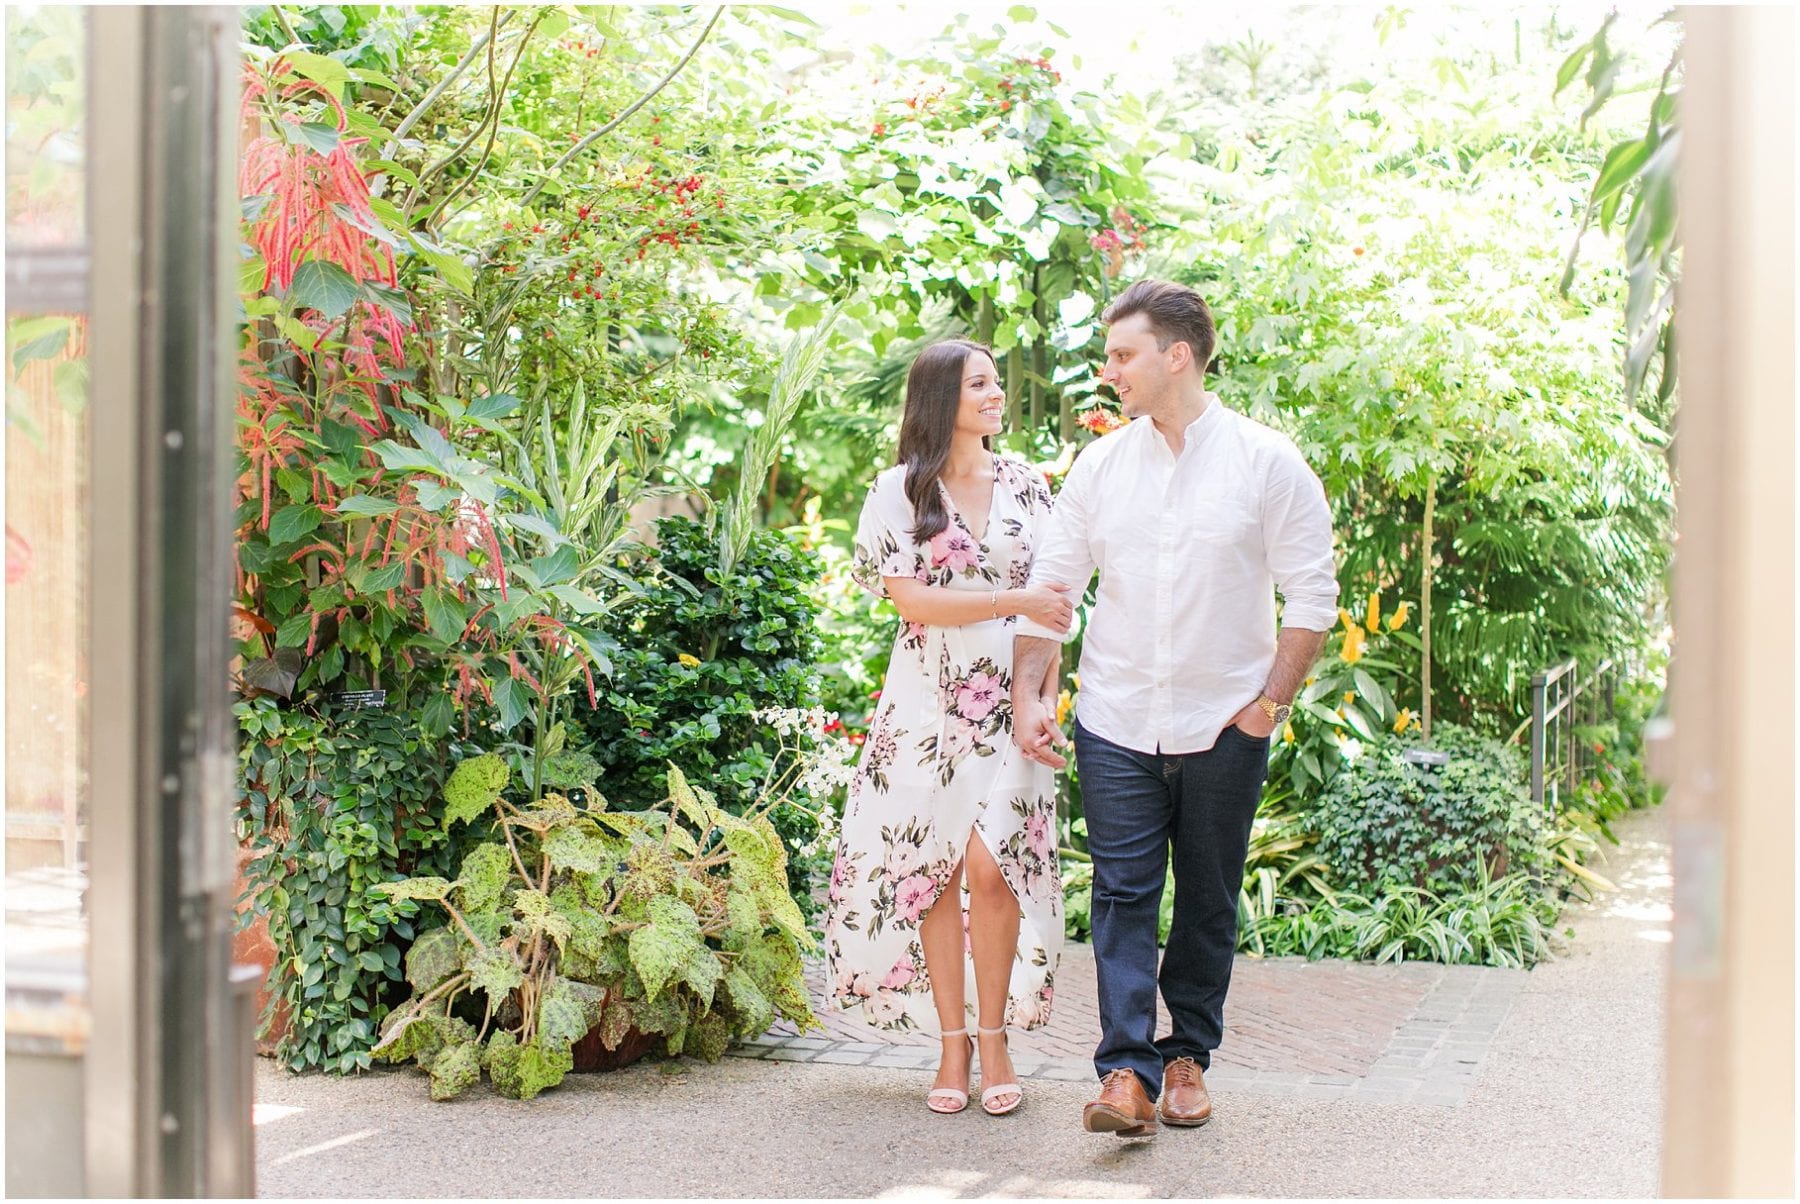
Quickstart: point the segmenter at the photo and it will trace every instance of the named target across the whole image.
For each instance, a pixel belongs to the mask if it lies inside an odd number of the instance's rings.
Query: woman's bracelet
[[[997,590],[993,590],[990,597],[992,617],[996,619],[999,618],[997,607]]]

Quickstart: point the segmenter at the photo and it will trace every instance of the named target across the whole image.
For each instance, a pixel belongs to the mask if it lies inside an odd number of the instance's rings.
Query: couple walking
[[[928,346],[910,370],[897,465],[879,474],[860,517],[853,573],[864,588],[892,599],[904,621],[849,796],[825,924],[831,1003],[883,1028],[940,1032],[942,1061],[926,1106],[946,1114],[966,1108],[972,1059],[979,1049],[984,1110],[1003,1116],[1024,1100],[1005,1045],[1009,1025],[1029,1030],[1048,1021],[1063,930],[1053,775],[1068,743],[1056,719],[1061,643],[1070,637],[1074,606],[1098,570],[1098,598],[1087,625],[1073,742],[1094,868],[1092,916],[1102,1033],[1094,1056],[1101,1089],[1083,1115],[1089,1131],[1152,1136],[1159,1124],[1200,1125],[1212,1114],[1203,1074],[1220,1039],[1237,929],[1237,896],[1270,744],[1337,614],[1329,513],[1321,484],[1286,437],[1229,410],[1203,386],[1216,335],[1204,300],[1182,285],[1144,280],[1108,307],[1104,381],[1115,389],[1130,425],[1082,450],[1054,503],[1036,470],[990,452],[1006,401],[990,351],[959,339]],[[1158,971],[1157,914],[1171,855],[1175,881],[1172,930]],[[1155,1038],[1159,985],[1173,1030]],[[1286,607],[1277,634],[1274,591]]]

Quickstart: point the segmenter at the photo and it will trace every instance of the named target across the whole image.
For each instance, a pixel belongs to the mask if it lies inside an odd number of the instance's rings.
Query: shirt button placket
[[[1173,588],[1173,558],[1175,550],[1175,509],[1171,499],[1172,490],[1165,494],[1160,520],[1156,575],[1157,617],[1155,635],[1155,665],[1156,677],[1151,725],[1157,736],[1157,749],[1167,751],[1173,743],[1171,684],[1173,649],[1172,631],[1174,619]]]

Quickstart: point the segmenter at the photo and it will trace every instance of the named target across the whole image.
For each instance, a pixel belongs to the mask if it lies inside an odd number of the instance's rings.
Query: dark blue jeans
[[[1210,751],[1182,755],[1142,754],[1095,736],[1076,722],[1074,742],[1094,870],[1091,917],[1098,983],[1101,1039],[1094,1058],[1100,1077],[1123,1066],[1135,1071],[1152,1100],[1159,1096],[1164,1062],[1187,1055],[1206,1068],[1223,1035],[1223,1012],[1237,938],[1237,907],[1249,835],[1267,770],[1269,743],[1228,725]],[[1172,927],[1158,973],[1156,941],[1159,905],[1172,852],[1175,888]],[[1155,1040],[1158,984],[1173,1027],[1169,1036]]]

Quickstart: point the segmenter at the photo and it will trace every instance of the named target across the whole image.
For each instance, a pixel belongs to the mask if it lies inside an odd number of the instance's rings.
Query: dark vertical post
[[[250,1148],[252,1039],[241,1023],[231,966],[236,867],[232,814],[235,738],[228,688],[236,322],[238,15],[233,7],[95,9],[94,192],[96,282],[92,342],[96,408],[92,510],[95,583],[93,616],[96,693],[91,719],[96,757],[92,885],[94,1025],[86,1097],[97,1105],[87,1127],[88,1193],[100,1196],[244,1197],[254,1193]]]
[[[1546,693],[1548,674],[1540,670],[1531,678],[1532,720],[1530,734],[1530,791],[1533,802],[1541,806],[1545,800],[1544,786],[1546,743]]]

